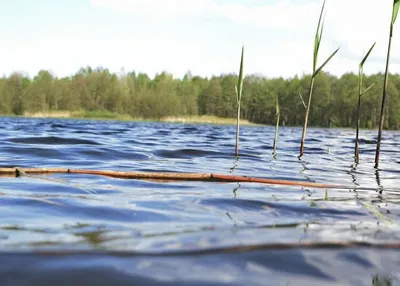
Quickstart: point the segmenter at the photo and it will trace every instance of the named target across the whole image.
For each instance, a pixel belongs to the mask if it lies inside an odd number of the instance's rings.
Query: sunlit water
[[[321,189],[267,185],[254,183],[168,182],[118,179],[100,176],[63,174],[43,176],[0,177],[0,285],[54,285],[72,285],[70,281],[84,285],[102,285],[132,283],[175,285],[180,282],[192,285],[239,284],[266,285],[333,284],[371,285],[374,276],[378,275],[398,286],[400,279],[400,251],[394,249],[354,248],[328,249],[264,249],[235,251],[235,247],[306,242],[356,242],[391,243],[400,241],[400,175],[399,132],[385,131],[379,170],[374,168],[376,131],[361,131],[360,164],[354,165],[354,130],[308,129],[305,154],[299,161],[298,154],[301,128],[280,127],[277,157],[271,156],[274,128],[262,126],[241,126],[239,161],[234,158],[235,126],[40,119],[0,118],[0,167],[57,167],[149,172],[185,172],[216,173],[340,184],[360,188],[367,187],[375,190]],[[71,255],[59,255],[58,251],[71,252]],[[53,251],[41,255],[40,250]]]

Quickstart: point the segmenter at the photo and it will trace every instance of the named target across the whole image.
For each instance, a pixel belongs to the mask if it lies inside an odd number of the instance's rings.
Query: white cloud
[[[59,76],[69,75],[86,65],[96,66],[101,65],[116,73],[121,68],[146,72],[150,75],[166,70],[180,77],[189,69],[195,74],[205,76],[238,71],[241,44],[245,44],[245,73],[260,73],[270,77],[282,76],[289,77],[299,74],[311,72],[313,40],[322,0],[280,0],[273,4],[264,4],[270,1],[254,1],[258,6],[248,5],[246,1],[231,3],[227,1],[223,4],[217,0],[89,0],[93,8],[90,12],[88,19],[98,18],[105,26],[99,27],[88,20],[76,24],[83,29],[73,30],[67,26],[56,33],[43,36],[40,28],[33,36],[10,32],[5,38],[0,48],[1,54],[8,55],[1,60],[0,72],[10,73],[14,70],[26,70],[31,76],[41,69],[52,69]],[[360,59],[374,41],[378,42],[365,67],[366,74],[384,71],[392,0],[327,0],[324,32],[319,59],[320,64],[335,48],[340,47],[340,51],[324,70],[337,75],[352,71],[356,73]],[[400,72],[400,23],[396,23],[392,47],[390,72]],[[34,21],[35,13],[31,13],[32,17],[29,21]]]
[[[159,16],[177,14],[184,13],[195,14],[204,11],[211,11],[217,8],[217,5],[211,0],[163,0],[115,0],[90,0],[91,4],[95,6],[112,9],[119,12],[128,13],[135,13],[151,15],[155,16]]]
[[[184,15],[209,15],[240,24],[246,25],[249,29],[264,29],[265,33],[258,38],[266,52],[252,57],[259,59],[257,63],[247,63],[251,67],[268,66],[276,71],[281,75],[289,76],[290,74],[308,72],[312,55],[312,43],[322,2],[318,0],[302,1],[287,0],[277,1],[276,5],[250,6],[243,4],[220,4],[213,0],[94,0],[90,0],[92,5],[123,12],[144,15],[160,15],[178,17]],[[335,74],[339,74],[349,71],[355,71],[359,61],[374,41],[378,42],[370,58],[382,61],[382,67],[378,70],[383,70],[387,44],[389,24],[391,13],[392,0],[327,0],[326,5],[324,34],[321,49],[320,61],[324,60],[333,50],[340,46],[341,49],[333,61],[327,66],[327,70]],[[248,40],[246,35],[235,35],[234,41],[240,45],[240,36],[245,46],[258,45],[258,40]],[[398,49],[400,42],[398,37],[393,40],[393,51]],[[279,62],[291,65],[290,67],[279,66]],[[398,66],[394,64],[391,70],[397,71]],[[398,54],[392,54],[393,59],[399,58]],[[270,35],[270,31],[280,31]],[[250,47],[250,51],[255,49]],[[271,63],[275,64],[271,67]]]
[[[309,17],[304,18],[304,13],[317,14],[320,8],[320,3],[314,1],[309,3],[301,4],[296,4],[287,0],[279,1],[276,5],[256,6],[250,7],[244,4],[219,4],[213,0],[89,0],[93,6],[106,8],[125,13],[142,14],[156,16],[169,16],[173,15],[211,13],[231,20],[255,24],[261,27],[292,28],[300,27],[304,25],[304,21],[311,22]],[[297,25],[301,19],[302,25]]]

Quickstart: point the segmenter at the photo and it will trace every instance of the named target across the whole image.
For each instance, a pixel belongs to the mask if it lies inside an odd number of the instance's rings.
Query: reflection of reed
[[[355,175],[356,170],[357,172],[358,163],[353,163],[355,164],[352,164],[350,171],[349,170],[348,175],[349,173],[352,179],[352,182],[357,186],[359,186],[359,183],[357,183],[357,179]]]
[[[379,169],[375,169],[375,178],[378,186],[379,192],[379,194],[382,194],[384,188],[382,184],[381,185],[381,180],[379,172]]]
[[[237,221],[233,218],[229,212],[226,212],[226,214],[229,218],[230,219],[233,221],[233,225],[236,227],[238,227],[238,225]]]
[[[234,160],[233,165],[230,169],[230,173],[233,174],[234,174],[235,171],[238,166],[239,158],[240,157],[236,157],[235,162]]]
[[[238,182],[236,186],[233,190],[234,195],[235,199],[237,196],[237,192],[238,190],[241,186],[239,182]]]
[[[392,286],[393,284],[393,282],[391,278],[383,276],[377,275],[375,275],[372,279],[372,286]]]
[[[307,166],[309,163],[300,159],[299,159],[303,168],[299,173],[299,174],[303,175],[306,180],[311,181],[311,177],[308,175],[304,173],[309,170],[307,167]]]
[[[234,163],[233,161],[233,165],[230,169],[230,173],[233,175],[235,173],[236,169],[238,166],[239,161],[239,157],[236,157]],[[240,185],[238,181],[234,189],[233,190],[234,198],[238,197],[237,196],[237,191],[240,187]]]

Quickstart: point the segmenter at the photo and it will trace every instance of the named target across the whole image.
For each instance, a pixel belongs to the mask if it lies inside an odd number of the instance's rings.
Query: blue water
[[[272,156],[274,128],[265,126],[241,126],[239,160],[234,157],[235,126],[104,121],[9,118],[3,116],[0,120],[0,167],[57,167],[124,171],[217,173],[341,184],[359,189],[318,189],[245,183],[187,182],[178,181],[172,182],[117,179],[102,176],[73,174],[5,176],[0,176],[0,285],[93,285],[130,285],[134,284],[160,285],[372,285],[373,279],[392,281],[388,285],[400,285],[400,250],[396,248],[366,247],[316,248],[292,247],[299,243],[361,242],[379,244],[397,243],[400,239],[400,173],[399,132],[385,131],[379,170],[374,168],[376,131],[361,130],[360,164],[354,165],[354,130],[326,129],[308,129],[305,153],[301,160],[297,159],[301,134],[301,128],[281,127],[276,158]],[[289,248],[278,247],[283,244],[293,246]]]

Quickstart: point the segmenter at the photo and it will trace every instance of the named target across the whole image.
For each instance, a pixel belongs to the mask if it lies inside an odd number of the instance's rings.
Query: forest
[[[139,118],[159,120],[168,116],[213,115],[219,117],[236,117],[236,100],[235,87],[238,76],[234,74],[225,74],[208,78],[193,75],[188,71],[183,78],[176,79],[169,72],[162,72],[151,78],[145,73],[128,72],[112,73],[107,69],[100,67],[95,68],[87,67],[81,69],[72,76],[59,78],[54,76],[49,71],[41,70],[33,79],[19,72],[0,78],[0,115],[23,115],[27,113],[59,111],[107,111]],[[275,124],[276,98],[278,98],[280,107],[281,125],[290,126],[300,126],[304,123],[305,106],[302,101],[307,102],[310,75],[306,74],[289,78],[267,78],[256,74],[244,77],[241,117],[255,123]],[[356,113],[358,93],[358,74],[346,73],[339,77],[322,72],[316,77],[311,108],[309,125],[321,127],[355,127]],[[361,128],[374,128],[378,127],[382,94],[383,74],[364,75],[363,80],[365,87],[377,82],[373,88],[362,97],[360,124]],[[400,74],[390,74],[388,84],[384,128],[389,129],[400,129]]]

